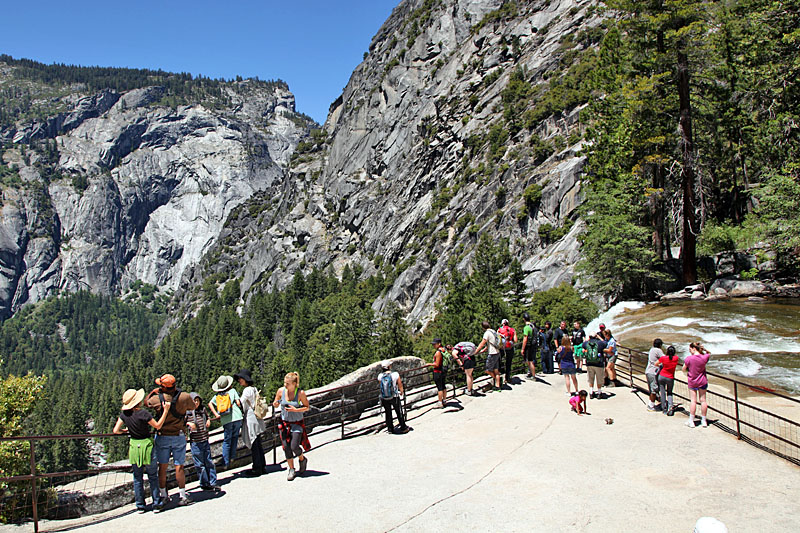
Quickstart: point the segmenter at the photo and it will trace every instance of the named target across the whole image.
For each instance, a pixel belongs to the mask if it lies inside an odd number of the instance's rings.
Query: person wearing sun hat
[[[212,390],[216,393],[208,403],[209,408],[216,420],[220,420],[223,427],[224,435],[222,449],[222,466],[226,469],[230,467],[235,459],[238,441],[243,421],[243,410],[239,394],[233,386],[234,378],[228,375],[222,375],[212,385]]]
[[[244,420],[242,432],[242,439],[245,445],[251,450],[252,462],[252,469],[245,474],[252,477],[257,477],[266,473],[266,466],[262,444],[260,440],[260,435],[266,430],[264,420],[258,418],[255,414],[255,406],[258,395],[258,393],[249,369],[243,369],[233,376],[243,388],[241,399],[244,410]]]
[[[160,430],[166,418],[170,403],[166,402],[166,408],[156,423],[149,411],[141,408],[145,394],[143,389],[129,389],[123,394],[121,412],[113,429],[113,433],[118,434],[128,433],[130,437],[129,450],[129,457],[134,478],[134,490],[137,509],[139,513],[146,512],[147,508],[145,503],[144,482],[143,478],[146,471],[153,501],[153,509],[157,512],[161,510],[164,503],[159,493],[158,472],[153,438],[149,428]]]

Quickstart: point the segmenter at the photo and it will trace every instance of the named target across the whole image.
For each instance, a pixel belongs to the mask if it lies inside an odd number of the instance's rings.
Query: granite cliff
[[[176,316],[186,316],[203,301],[199,285],[209,278],[220,284],[238,277],[244,302],[252,290],[285,286],[297,269],[358,267],[366,275],[382,271],[389,281],[387,291],[373,306],[379,312],[389,300],[397,303],[406,311],[409,323],[425,324],[432,316],[434,305],[443,292],[450,263],[463,273],[469,271],[473,249],[481,233],[507,240],[513,256],[522,262],[529,290],[543,290],[571,280],[579,246],[576,238],[582,227],[575,210],[581,202],[580,174],[582,170],[580,104],[555,96],[557,110],[545,110],[520,127],[506,114],[515,80],[523,80],[546,98],[554,80],[566,75],[579,61],[581,51],[593,45],[591,36],[601,22],[591,2],[502,2],[498,0],[402,1],[372,40],[364,61],[356,68],[341,96],[332,105],[323,131],[297,146],[282,195],[257,194],[232,213],[213,251],[187,273],[176,301]]]
[[[569,83],[558,81],[576,75],[582,51],[594,47],[602,20],[593,1],[403,0],[379,30],[321,129],[294,110],[294,99],[285,84],[245,81],[224,83],[210,103],[170,104],[164,88],[156,85],[125,91],[72,89],[49,101],[56,112],[33,120],[20,120],[0,131],[5,167],[14,171],[14,179],[4,178],[0,239],[0,308],[5,316],[56,291],[84,289],[118,295],[137,279],[175,293],[168,328],[198,310],[212,289],[238,279],[243,304],[252,291],[284,287],[298,270],[351,268],[363,275],[383,272],[387,289],[373,305],[380,312],[390,300],[400,305],[411,324],[422,325],[431,318],[451,267],[468,273],[476,243],[482,234],[507,241],[512,256],[521,261],[529,290],[543,290],[572,279],[582,224],[575,211],[581,202],[582,136],[581,110],[588,97],[569,93]],[[5,87],[16,67],[0,64],[0,78]]]
[[[73,291],[84,289],[107,294],[119,294],[137,279],[168,292],[176,288],[183,273],[213,245],[230,211],[257,192],[280,186],[291,152],[314,123],[294,111],[294,97],[284,83],[247,80],[218,84],[218,92],[208,92],[201,101],[182,106],[169,99],[164,87],[152,86],[121,92],[110,89],[94,92],[80,85],[66,87],[37,83],[15,75],[15,66],[0,64],[0,87],[34,98],[30,113],[40,117],[7,123],[0,133],[4,174],[0,220],[0,314],[7,317],[24,304],[36,302],[60,290]],[[48,116],[46,110],[60,110]]]

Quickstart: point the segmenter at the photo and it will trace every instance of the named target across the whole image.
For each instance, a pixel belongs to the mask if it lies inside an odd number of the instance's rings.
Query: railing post
[[[630,386],[632,390],[634,387],[633,371],[632,366],[632,359],[633,355],[631,350],[627,349],[628,357],[629,374]]]
[[[344,406],[345,396],[344,389],[342,389],[341,396],[340,410],[341,432],[341,439],[344,440],[345,436],[345,423],[344,425],[345,417]]]
[[[272,427],[273,435],[272,439],[273,449],[273,465],[277,465],[277,446],[282,444],[280,436],[277,427],[277,420],[275,414],[275,408],[273,405],[272,410]]]
[[[30,458],[31,481],[32,491],[32,508],[34,523],[34,532],[38,533],[39,530],[38,525],[38,500],[36,482],[36,471],[35,448],[33,440],[29,440]]]
[[[740,420],[739,410],[738,387],[738,383],[734,380],[734,389],[735,409],[736,421],[737,435],[737,439],[741,441]]]

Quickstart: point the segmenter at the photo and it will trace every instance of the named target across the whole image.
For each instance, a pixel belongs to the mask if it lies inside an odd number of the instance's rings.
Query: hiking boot
[[[137,508],[137,514],[143,514],[147,512],[147,509],[145,508]]]
[[[189,506],[195,503],[193,500],[188,497],[184,497],[186,498],[180,498],[178,502],[178,506]]]
[[[411,429],[411,428],[407,426],[402,428],[401,428],[398,433],[403,434],[404,434],[408,433]]]
[[[307,462],[308,462],[306,457],[304,456],[303,458],[299,460],[299,474],[302,474],[306,472]]]
[[[159,513],[163,511],[165,507],[165,503],[163,500],[153,505],[153,512],[155,513]]]
[[[289,468],[287,478],[288,481],[291,481],[295,479],[296,477],[296,473],[294,468]]]

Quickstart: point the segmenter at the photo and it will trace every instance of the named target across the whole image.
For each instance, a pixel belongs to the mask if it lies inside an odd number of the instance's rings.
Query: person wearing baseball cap
[[[157,387],[151,391],[145,399],[145,405],[154,409],[157,413],[166,412],[166,420],[155,437],[155,451],[158,462],[158,471],[160,494],[165,503],[169,498],[166,487],[166,476],[171,456],[175,467],[175,477],[179,488],[180,498],[178,505],[183,506],[190,505],[194,502],[188,497],[185,487],[185,472],[184,467],[186,456],[185,416],[187,411],[194,409],[194,402],[189,393],[183,391],[177,387],[177,379],[171,374],[165,374],[155,380]]]
[[[142,408],[145,395],[144,389],[127,389],[122,397],[122,405],[120,414],[113,429],[113,434],[121,434],[128,433],[130,437],[129,448],[129,460],[131,464],[134,478],[134,489],[137,512],[142,513],[147,511],[144,489],[144,473],[147,473],[155,512],[159,512],[163,507],[164,502],[160,496],[158,481],[158,471],[154,443],[150,428],[160,430],[165,421],[170,404],[166,403],[167,408],[163,412],[160,419],[156,422],[150,412]]]

